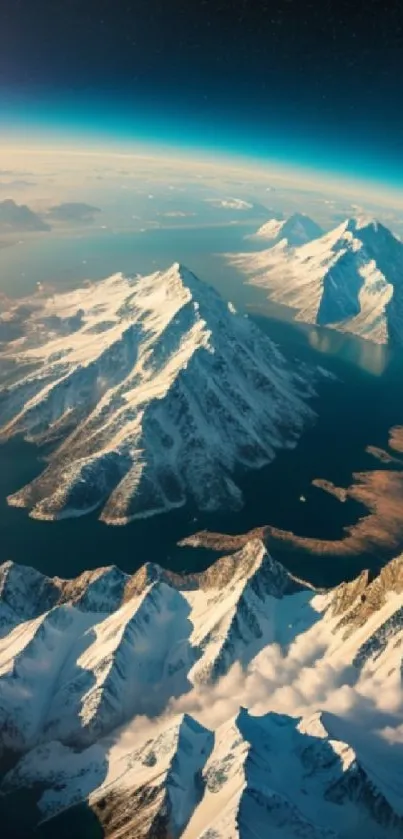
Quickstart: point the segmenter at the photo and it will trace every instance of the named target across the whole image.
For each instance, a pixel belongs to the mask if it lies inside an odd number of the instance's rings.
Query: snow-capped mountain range
[[[100,507],[102,519],[115,525],[187,504],[198,510],[239,509],[243,498],[235,477],[242,471],[257,468],[273,460],[277,449],[294,445],[305,425],[315,417],[305,401],[314,393],[307,375],[290,366],[265,334],[183,266],[175,263],[169,270],[134,279],[118,274],[68,293],[40,294],[2,314],[8,326],[18,319],[23,304],[25,319],[23,336],[3,345],[1,362],[14,364],[12,382],[0,389],[0,436],[3,441],[20,434],[37,443],[52,443],[53,449],[43,474],[8,499],[11,505],[28,507],[34,517],[45,519],[79,515]]]
[[[75,580],[50,579],[9,562],[0,567],[0,737],[3,778],[0,785],[0,820],[19,837],[26,836],[40,822],[39,836],[73,836],[78,839],[93,835],[120,837],[187,839],[301,839],[352,839],[357,836],[397,839],[403,832],[402,728],[403,558],[392,561],[373,582],[365,571],[358,579],[328,591],[318,591],[289,574],[282,565],[271,558],[260,540],[250,540],[240,552],[220,559],[204,573],[182,576],[148,563],[131,577],[113,567],[85,573]]]
[[[323,235],[323,229],[314,221],[310,217],[303,213],[296,212],[286,219],[279,220],[274,218],[263,224],[254,235],[254,238],[262,239],[271,242],[271,247],[281,242],[283,247],[296,247],[307,243]]]
[[[289,247],[282,235],[275,246],[253,254],[240,254],[230,257],[230,261],[250,277],[250,282],[266,289],[271,299],[297,310],[296,319],[349,332],[378,343],[388,343],[401,346],[403,342],[403,243],[386,227],[374,220],[360,217],[346,220],[333,230],[299,247]]]

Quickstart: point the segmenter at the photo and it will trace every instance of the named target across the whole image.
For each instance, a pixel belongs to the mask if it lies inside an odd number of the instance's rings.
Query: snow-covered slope
[[[376,342],[399,345],[403,344],[403,243],[381,224],[369,218],[348,219],[335,229],[314,241],[294,249],[284,248],[282,241],[274,247],[254,254],[240,254],[230,259],[250,277],[250,283],[266,288],[272,300],[296,309],[298,320],[327,326],[353,333]]]
[[[364,572],[356,581],[322,593],[291,576],[265,549],[260,540],[252,540],[239,552],[219,560],[204,573],[182,576],[148,564],[131,577],[114,568],[99,569],[71,581],[45,579],[37,572],[8,563],[0,569],[2,630],[0,646],[0,762],[4,776],[0,786],[0,823],[13,823],[15,835],[27,835],[38,821],[50,826],[50,835],[88,836],[98,823],[100,836],[147,839],[158,836],[191,839],[298,839],[353,839],[356,835],[382,839],[396,839],[403,834],[402,740],[403,558],[392,561],[372,583]]]
[[[323,839],[358,835],[385,836],[397,835],[398,822],[389,804],[362,768],[354,751],[348,744],[336,739],[326,727],[327,715],[316,714],[300,719],[274,713],[254,717],[244,708],[236,717],[218,728],[215,734],[214,748],[204,767],[205,794],[183,834],[183,839],[206,839],[212,835],[215,839],[249,839],[269,837]]]
[[[299,246],[318,238],[323,235],[323,230],[319,225],[305,214],[297,212],[284,220],[279,220],[274,218],[263,224],[254,235],[254,238],[262,239],[271,243],[271,247],[281,242],[281,246],[285,248]]]
[[[273,639],[276,629],[278,603],[285,592],[298,591],[302,586],[268,555],[261,541],[252,541],[234,556],[224,558],[203,574],[192,578],[172,577],[157,566],[147,565],[131,579],[119,571],[122,583],[117,587],[109,568],[101,575],[107,588],[112,588],[109,606],[93,597],[93,583],[87,576],[88,598],[82,598],[82,579],[76,580],[78,599],[74,584],[59,580],[53,582],[57,594],[50,609],[48,591],[51,581],[43,580],[43,603],[35,595],[36,584],[33,598],[21,597],[14,565],[8,562],[3,573],[9,585],[4,587],[3,605],[7,610],[3,623],[4,638],[0,642],[5,658],[0,670],[3,680],[0,687],[0,720],[4,727],[6,746],[21,749],[34,744],[37,740],[57,738],[69,743],[88,743],[107,733],[135,714],[161,713],[171,697],[185,693],[194,684],[211,682],[226,674],[236,660],[246,665],[265,643]],[[28,621],[26,598],[33,600]],[[30,569],[31,578],[44,579]],[[35,714],[31,714],[31,704],[35,705]],[[13,577],[18,587],[15,595]],[[119,589],[119,603],[114,594]]]
[[[305,376],[290,367],[267,336],[184,267],[175,264],[167,271],[130,279],[119,274],[69,293],[39,298],[26,323],[25,337],[6,345],[1,358],[18,362],[13,382],[0,391],[0,434],[3,440],[21,433],[34,442],[57,441],[47,467],[39,477],[9,498],[9,504],[29,507],[33,516],[44,519],[83,514],[101,506],[104,521],[117,524],[186,504],[205,511],[241,507],[242,494],[233,477],[241,470],[259,467],[271,461],[278,448],[292,446],[313,414],[304,401],[313,391]]]

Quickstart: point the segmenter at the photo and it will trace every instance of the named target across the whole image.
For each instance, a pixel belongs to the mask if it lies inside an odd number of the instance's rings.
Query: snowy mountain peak
[[[241,254],[231,257],[231,262],[251,277],[251,283],[266,288],[272,300],[297,310],[297,320],[318,324],[353,333],[376,342],[401,346],[403,341],[403,243],[386,227],[374,219],[359,217],[347,219],[335,228],[316,239],[293,249],[278,246],[253,254]]]
[[[271,219],[260,227],[255,236],[272,242],[272,246],[281,244],[286,247],[297,247],[321,236],[323,233],[323,229],[305,214],[300,212],[296,212],[285,220]]]
[[[194,717],[187,713],[181,714],[180,722],[181,728],[186,729],[184,730],[189,730],[194,733],[199,734],[206,733],[207,729],[194,719]]]
[[[7,607],[7,615],[13,615],[12,623],[34,619],[56,606],[67,603],[86,613],[110,614],[153,588],[158,583],[174,591],[188,593],[190,598],[193,591],[204,591],[209,598],[211,592],[219,592],[228,587],[231,592],[237,592],[236,599],[249,584],[259,596],[264,597],[268,594],[278,598],[293,591],[304,590],[310,586],[296,579],[278,562],[271,557],[260,539],[248,541],[242,549],[228,556],[222,557],[202,572],[189,574],[174,573],[154,563],[148,562],[132,575],[125,574],[117,566],[108,566],[82,573],[76,578],[65,580],[58,577],[48,578],[34,568],[20,566],[10,561],[0,564],[0,600],[3,607]]]
[[[191,270],[181,263],[175,262],[166,270],[158,271],[147,277],[138,276],[134,281],[135,291],[144,295],[143,306],[151,315],[157,304],[161,309],[161,316],[165,306],[170,306],[176,301],[178,308],[173,317],[173,324],[176,323],[175,316],[179,312],[181,307],[187,304],[191,305],[196,314],[196,319],[205,318],[207,327],[210,319],[214,317],[214,310],[223,310],[224,303],[215,289],[210,285],[199,279]],[[213,306],[213,310],[204,308]],[[203,311],[199,316],[200,306]],[[183,325],[179,320],[179,326]]]
[[[129,577],[116,566],[109,566],[82,575],[76,580],[61,583],[61,587],[63,600],[70,601],[76,606],[85,611],[92,612],[108,613],[117,609],[121,604],[124,594],[126,584]]]
[[[150,839],[157,834],[181,839],[246,839],[274,835],[280,839],[349,839],[356,834],[382,839],[399,839],[403,829],[400,726],[403,715],[401,684],[403,629],[403,558],[394,559],[372,582],[366,574],[325,594],[295,580],[266,551],[261,541],[254,538],[232,557],[222,557],[208,571],[181,577],[149,563],[130,578],[113,567],[83,574],[75,580],[48,579],[7,562],[0,570],[0,760],[6,765],[0,788],[0,814],[5,825],[21,818],[33,828],[38,820],[49,820],[49,830],[83,838],[89,835],[87,815],[97,819],[104,835]],[[39,603],[38,592],[52,592],[52,606],[42,597],[43,612],[32,616]],[[114,610],[99,611],[116,585]],[[16,799],[28,795],[35,806],[15,808]]]
[[[374,218],[369,216],[361,215],[351,218],[347,219],[345,223],[346,229],[354,233],[355,232],[360,231],[366,228],[371,228],[374,233],[376,233],[380,225],[378,221]]]
[[[52,608],[58,601],[60,593],[57,577],[53,580],[44,576],[34,568],[20,566],[10,560],[0,565],[0,600],[3,608],[0,612],[0,631],[2,626],[2,618],[15,615],[20,620],[29,620],[37,617],[42,613]]]
[[[364,246],[370,247],[372,242],[375,245],[378,241],[381,247],[388,245],[392,247],[401,245],[400,240],[384,225],[375,218],[370,216],[361,215],[358,216],[346,218],[341,224],[325,236],[330,237],[335,239],[349,236],[356,239]]]
[[[168,282],[171,276],[178,279],[185,285],[188,283],[197,287],[201,290],[206,287],[205,283],[198,279],[195,274],[191,271],[182,263],[178,262],[174,262],[167,271],[160,272],[162,276],[167,276]]]
[[[391,610],[390,615],[391,619],[390,630],[399,629],[402,618],[400,614],[400,603],[396,605],[397,617],[392,607],[395,596],[403,594],[403,554],[387,564],[375,578],[371,579],[368,572],[363,572],[356,580],[342,586],[336,590],[334,597],[333,611],[335,615],[344,614],[340,622],[340,627],[345,627],[349,634],[358,627],[365,625],[374,615],[388,605]]]
[[[234,585],[238,583],[245,585],[249,583],[255,588],[256,592],[269,593],[276,597],[280,597],[286,592],[294,591],[301,587],[298,581],[293,578],[282,565],[271,557],[262,541],[257,538],[249,541],[237,552],[219,560],[200,575],[201,585],[205,588],[223,587],[229,585]]]
[[[28,507],[35,518],[48,519],[81,515],[99,507],[106,523],[123,524],[135,518],[153,515],[181,505],[207,511],[242,507],[242,492],[234,481],[233,473],[260,467],[274,458],[276,449],[294,444],[305,424],[314,418],[304,399],[313,392],[307,380],[292,369],[266,335],[260,332],[253,322],[239,314],[185,267],[176,262],[167,270],[143,277],[128,278],[118,274],[71,292],[34,298],[22,340],[6,345],[2,356],[13,360],[21,372],[15,381],[0,390],[0,437],[5,440],[18,433],[35,442],[53,442],[52,455],[44,472],[8,499],[11,505]]]
[[[152,275],[151,290],[156,283],[161,288],[165,288],[173,293],[178,293],[179,298],[184,291],[196,296],[210,295],[213,289],[198,278],[183,263],[175,262],[166,270],[157,272]]]

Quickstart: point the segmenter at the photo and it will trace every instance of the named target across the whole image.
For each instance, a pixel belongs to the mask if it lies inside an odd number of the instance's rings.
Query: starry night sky
[[[403,2],[399,0],[315,0],[88,0],[0,0],[0,107],[7,122],[37,120],[44,126],[57,122],[65,126],[136,137],[136,133],[203,145],[217,145],[259,157],[268,156],[381,176],[403,182]]]

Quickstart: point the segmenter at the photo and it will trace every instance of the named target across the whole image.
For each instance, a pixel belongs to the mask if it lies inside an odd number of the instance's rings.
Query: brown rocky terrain
[[[280,559],[283,552],[294,549],[318,558],[329,556],[336,557],[345,556],[358,557],[362,554],[381,555],[390,560],[403,546],[403,469],[379,469],[371,471],[354,473],[352,484],[347,488],[337,487],[330,481],[323,479],[314,479],[313,485],[333,495],[341,502],[351,499],[367,508],[368,514],[361,517],[352,525],[345,528],[345,535],[339,540],[329,540],[303,536],[268,525],[256,528],[248,533],[239,535],[230,535],[203,531],[183,540],[180,544],[184,546],[200,547],[218,551],[236,551],[252,538],[260,538],[274,555]],[[398,426],[390,430],[389,447],[393,452],[403,451],[403,426]],[[382,459],[385,463],[400,462],[392,453],[384,452]]]

